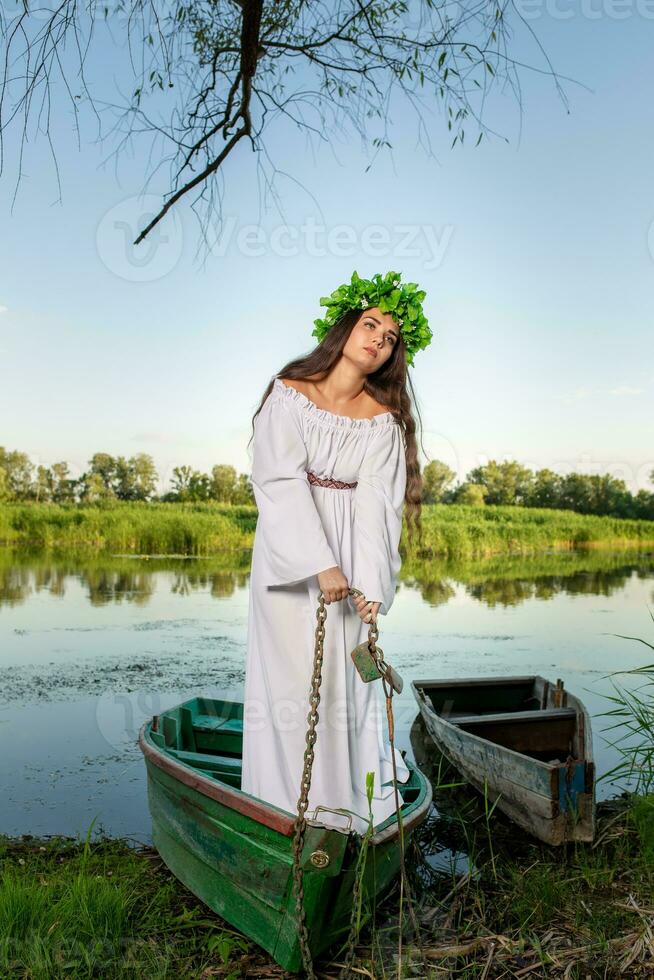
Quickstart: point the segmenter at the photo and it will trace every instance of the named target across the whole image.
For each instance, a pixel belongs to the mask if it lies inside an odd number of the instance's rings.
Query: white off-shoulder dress
[[[295,815],[304,757],[319,589],[317,573],[339,565],[350,586],[360,589],[368,600],[381,602],[379,614],[387,615],[393,603],[400,564],[399,546],[406,481],[406,467],[402,429],[392,413],[386,412],[369,419],[354,419],[318,408],[309,398],[277,377],[254,423],[251,476],[258,512],[250,578],[244,711],[242,790]],[[377,824],[395,812],[391,753],[384,729],[385,709],[381,681],[362,682],[349,654],[368,634],[368,625],[361,621],[351,597],[327,604],[319,719],[307,815],[316,818],[333,827],[347,829],[349,812],[352,828],[362,834],[369,824],[365,774],[374,772],[373,821]],[[398,781],[405,782],[410,774],[399,751],[395,749]],[[309,472],[332,485],[310,482]]]

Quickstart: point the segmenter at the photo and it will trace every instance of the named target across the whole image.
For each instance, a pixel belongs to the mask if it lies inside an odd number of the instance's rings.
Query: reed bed
[[[257,517],[257,507],[214,503],[179,503],[112,502],[103,505],[0,504],[0,545],[24,549],[119,554],[208,556],[252,546]],[[583,515],[568,511],[502,506],[477,507],[439,504],[422,508],[423,540],[421,548],[409,547],[406,525],[403,530],[401,548],[406,558],[454,557],[462,560],[499,554],[526,555],[552,550],[604,548],[623,549],[641,548],[654,545],[654,522]]]
[[[605,739],[618,751],[619,761],[614,768],[603,774],[602,778],[620,786],[625,790],[647,795],[654,793],[654,661],[631,669],[615,671],[609,675],[614,693],[603,697],[613,706],[600,716],[612,720],[602,731],[609,734]],[[654,654],[654,644],[643,638],[612,634],[644,645],[649,650],[648,657]],[[654,614],[650,609],[650,616],[654,623]],[[615,678],[620,678],[621,682],[617,684]]]
[[[194,556],[210,555],[241,548],[252,539],[256,522],[256,509],[251,507],[198,503],[162,504],[138,502],[117,502],[106,505],[92,505],[8,504],[0,505],[0,544],[32,550],[50,550],[70,553],[84,551],[114,554],[158,554]]]
[[[437,504],[424,507],[422,519],[425,551],[434,555],[441,554],[463,558],[505,553],[516,554],[536,553],[548,549],[562,549],[603,547],[626,548],[636,546],[651,545],[654,540],[654,522],[583,515],[571,511],[509,506],[491,506],[479,507]]]

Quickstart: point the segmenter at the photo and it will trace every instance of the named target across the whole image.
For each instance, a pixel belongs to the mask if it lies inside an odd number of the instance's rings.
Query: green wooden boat
[[[295,815],[241,791],[243,703],[197,697],[151,718],[141,729],[139,743],[146,762],[154,844],[167,866],[184,885],[222,918],[264,948],[283,969],[296,973],[302,966],[292,879],[293,856],[292,845]],[[354,870],[362,838],[357,834],[326,827],[317,820],[308,820],[302,859],[306,916],[311,952],[314,957],[347,937],[351,913]],[[364,915],[388,889],[400,868],[397,818],[395,814],[375,828],[370,840],[363,885]],[[431,803],[431,786],[420,771],[406,758],[411,777],[400,786],[405,847],[416,825],[425,818]]]
[[[439,750],[456,766],[466,779],[525,830],[547,843],[557,845],[570,841],[592,841],[595,833],[595,791],[591,725],[587,710],[579,699],[565,690],[561,679],[554,684],[539,675],[414,680],[411,686],[429,735]]]

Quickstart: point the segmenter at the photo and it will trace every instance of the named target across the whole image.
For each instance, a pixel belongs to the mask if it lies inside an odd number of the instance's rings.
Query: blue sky
[[[75,476],[84,470],[93,452],[152,454],[165,484],[175,465],[186,464],[207,471],[217,462],[248,472],[249,423],[269,379],[287,360],[313,348],[312,321],[324,312],[317,302],[357,270],[362,277],[393,269],[426,290],[425,311],[435,335],[431,346],[417,355],[413,373],[428,458],[444,459],[462,479],[469,469],[495,457],[565,472],[612,472],[634,491],[647,486],[654,463],[654,361],[652,357],[654,206],[651,177],[653,115],[651,42],[654,14],[643,1],[587,0],[570,10],[562,0],[548,0],[529,23],[561,76],[568,105],[562,102],[539,51],[517,20],[512,54],[541,71],[521,71],[522,112],[511,92],[497,88],[484,107],[485,124],[507,137],[474,144],[478,131],[468,122],[464,148],[453,149],[440,114],[423,111],[433,156],[419,147],[417,117],[398,97],[389,108],[393,157],[380,157],[366,174],[371,155],[347,128],[332,143],[310,140],[282,120],[272,126],[265,147],[280,172],[275,184],[283,214],[263,201],[260,164],[246,146],[227,166],[222,189],[226,224],[217,249],[206,259],[199,255],[198,220],[185,204],[164,222],[153,241],[133,249],[128,244],[167,187],[168,166],[164,163],[147,189],[153,197],[138,203],[152,166],[149,141],[136,141],[115,157],[116,139],[100,144],[92,115],[82,113],[78,146],[69,103],[59,87],[51,125],[62,193],[46,140],[32,130],[17,191],[18,128],[5,133],[4,171],[0,179],[0,446],[26,451],[35,464],[68,460]],[[124,55],[100,34],[93,50],[109,59],[102,71],[87,72],[102,99],[116,77],[128,92]],[[248,247],[247,226],[259,227],[261,248]],[[339,253],[339,226],[349,234],[350,253]]]

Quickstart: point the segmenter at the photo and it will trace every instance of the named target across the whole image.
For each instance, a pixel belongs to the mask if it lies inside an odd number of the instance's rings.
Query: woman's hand
[[[325,604],[341,600],[347,597],[349,592],[349,585],[347,580],[339,566],[335,566],[318,573],[317,577],[319,585],[324,597]]]
[[[372,621],[376,621],[377,616],[381,603],[378,601],[374,602],[365,600],[365,597],[361,596],[353,596],[352,598],[357,608],[358,613],[363,622],[368,623]]]
[[[317,576],[319,586],[323,594],[326,605],[346,598],[349,594],[349,583],[338,565],[320,572]],[[363,596],[352,597],[358,613],[363,622],[368,623],[376,619],[381,602],[367,602]]]

